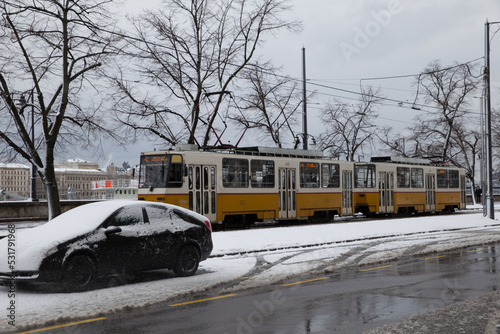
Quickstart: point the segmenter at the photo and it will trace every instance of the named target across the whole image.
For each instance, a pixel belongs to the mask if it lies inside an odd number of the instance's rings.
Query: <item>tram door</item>
[[[435,198],[435,175],[433,174],[426,174],[425,179],[426,201],[426,211],[435,211],[436,207]]]
[[[296,218],[296,169],[290,168],[279,168],[279,209],[279,218]]]
[[[352,188],[353,190],[353,180],[352,171],[343,171],[342,174],[342,214],[345,215],[353,214]]]
[[[188,165],[188,172],[189,202],[189,209],[205,216],[211,220],[209,221],[216,221],[216,166],[204,165]]]
[[[394,213],[394,173],[390,172],[379,172],[379,205],[379,213]]]

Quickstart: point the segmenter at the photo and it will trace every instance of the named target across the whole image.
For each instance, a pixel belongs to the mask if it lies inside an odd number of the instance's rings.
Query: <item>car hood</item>
[[[124,205],[133,203],[135,201],[117,201],[119,200],[94,203],[83,205],[66,212],[43,225],[32,228],[21,230],[0,240],[0,272],[21,271],[37,271],[46,255],[49,250],[58,245],[67,241],[88,233],[94,230],[101,225],[104,220],[115,211]],[[14,260],[14,269],[8,265]]]

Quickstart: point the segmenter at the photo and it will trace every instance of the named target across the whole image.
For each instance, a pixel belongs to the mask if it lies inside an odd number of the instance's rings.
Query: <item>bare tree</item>
[[[424,144],[420,142],[418,137],[408,129],[408,128],[402,131],[397,131],[393,129],[393,127],[388,126],[384,126],[379,128],[376,134],[378,141],[383,144],[384,149],[381,149],[391,155],[406,157],[420,157],[421,151],[420,149]]]
[[[238,107],[239,113],[230,118],[237,122],[244,130],[251,129],[257,130],[260,141],[271,141],[278,147],[283,147],[283,142],[288,136],[288,140],[293,141],[296,135],[293,127],[297,125],[296,112],[300,107],[302,103],[297,81],[276,74],[274,70],[270,70],[271,66],[267,65],[263,71],[261,67],[255,67],[247,72],[246,77],[250,86],[250,93],[241,98],[242,104],[241,108]]]
[[[500,110],[498,109],[493,109],[491,110],[492,114],[492,118],[491,116],[492,124],[492,143],[493,151],[495,158],[500,159],[500,149],[499,151],[500,145]]]
[[[344,155],[348,161],[355,161],[355,156],[361,152],[367,145],[371,145],[375,136],[374,129],[375,128],[374,121],[378,116],[375,109],[381,98],[377,96],[378,92],[370,88],[367,92],[362,94],[358,103],[351,105],[338,100],[334,103],[328,105],[322,112],[321,119],[327,127],[327,131],[320,136],[320,147],[324,150],[329,151],[332,156],[337,157]]]
[[[425,102],[435,108],[436,112],[429,112],[422,116],[416,119],[416,125],[413,130],[420,138],[424,138],[425,142],[430,144],[429,149],[426,153],[429,157],[435,158],[439,158],[443,161],[449,161],[454,153],[451,152],[453,143],[453,136],[456,131],[465,121],[470,112],[467,108],[468,104],[467,98],[476,90],[480,82],[472,73],[476,67],[470,64],[456,64],[447,68],[443,68],[437,60],[428,66],[420,77],[417,83],[417,90],[424,95]]]
[[[102,30],[111,19],[107,6],[111,0],[60,0],[42,1],[4,0],[0,6],[2,32],[0,36],[0,96],[3,101],[0,105],[2,116],[0,120],[0,153],[3,158],[12,159],[19,156],[34,165],[38,174],[46,188],[50,220],[60,213],[59,195],[54,167],[55,150],[64,150],[69,144],[87,146],[100,141],[99,133],[112,133],[98,112],[100,103],[85,98],[92,79],[91,74],[99,68],[108,54],[111,40]],[[97,87],[90,85],[95,97]],[[84,102],[89,104],[88,110],[84,106]],[[28,115],[31,110],[31,121]]]
[[[402,136],[400,132],[395,132],[393,128],[387,127],[382,129],[377,136],[380,141],[385,147],[385,151],[392,155],[414,158],[419,158],[423,157],[435,161],[442,161],[440,152],[437,148],[441,147],[439,139],[435,139],[431,133],[418,125],[413,128],[407,128],[403,132],[408,133],[416,131],[407,136]],[[474,183],[477,160],[480,154],[481,146],[481,133],[474,129],[470,129],[461,123],[456,122],[451,137],[446,161],[456,166],[464,168],[469,179]]]
[[[481,141],[482,135],[479,131],[468,129],[465,123],[455,128],[453,137],[454,145],[453,145],[456,150],[456,153],[450,157],[450,162],[455,165],[465,169],[467,177],[475,184],[475,173],[477,160],[480,156],[481,148]]]
[[[470,109],[467,101],[475,91],[480,83],[479,76],[474,76],[475,66],[471,64],[455,64],[449,67],[444,68],[436,61],[429,65],[419,77],[416,83],[417,89],[417,97],[422,94],[425,102],[424,106],[415,104],[414,108],[425,108],[414,120],[414,126],[407,128],[404,132],[412,134],[405,138],[405,150],[402,152],[400,143],[402,138],[400,134],[393,134],[390,129],[385,129],[378,137],[385,145],[390,153],[404,156],[428,158],[434,161],[447,162],[466,169],[468,178],[474,181],[475,170],[477,158],[481,145],[477,112]]]
[[[187,137],[188,144],[198,142],[197,137],[203,146],[207,145],[222,103],[229,91],[239,88],[233,84],[241,75],[242,71],[251,65],[257,49],[265,36],[269,36],[284,29],[294,30],[300,27],[298,23],[287,21],[280,16],[291,7],[287,0],[172,0],[165,3],[161,10],[149,11],[131,21],[138,35],[130,40],[130,54],[133,58],[132,62],[141,82],[137,83],[128,74],[114,78],[122,98],[118,105],[122,122],[142,134],[152,135],[174,145]],[[211,110],[202,109],[208,95],[217,98]],[[205,132],[202,136],[198,135],[201,130]]]

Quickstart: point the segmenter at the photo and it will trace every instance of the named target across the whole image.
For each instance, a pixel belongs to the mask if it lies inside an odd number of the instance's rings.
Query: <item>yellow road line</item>
[[[97,321],[104,320],[107,318],[103,317],[99,317],[101,318],[96,318],[85,320],[69,323],[61,325],[54,326],[38,329],[21,332],[17,333],[18,334],[24,334],[40,332],[55,329],[60,328],[82,324]]]
[[[246,276],[244,277],[240,277],[241,281],[242,280],[248,279],[254,276]]]
[[[483,250],[487,250],[489,248],[479,248],[481,249],[477,249],[466,251],[466,253],[468,253],[475,252]]]
[[[319,278],[307,280],[291,283],[280,285],[284,287],[294,285],[306,283],[310,282],[317,281],[329,278],[327,277],[323,277]]]
[[[172,307],[197,303],[214,300],[224,298],[235,296],[237,294],[230,294],[226,295],[220,296],[208,298],[197,300],[185,302],[174,304],[168,305]]]
[[[371,268],[359,270],[363,272],[368,271],[380,269],[386,268],[394,266],[395,265],[387,265],[383,266],[375,267]]]
[[[447,255],[440,255],[438,256],[425,258],[423,259],[420,260],[423,261],[434,259],[440,258],[447,257]]]

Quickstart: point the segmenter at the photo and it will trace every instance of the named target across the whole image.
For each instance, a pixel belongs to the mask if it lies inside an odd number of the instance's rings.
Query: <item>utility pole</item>
[[[483,86],[482,92],[480,98],[480,121],[481,141],[480,164],[480,185],[481,193],[486,195],[485,172],[485,158],[486,152],[485,147],[486,143],[485,132],[486,134],[485,125],[485,120],[484,122],[485,117],[484,113],[485,109],[484,105],[485,103],[485,90]],[[486,196],[484,195],[481,198],[481,204],[483,207],[483,216],[485,217],[487,216],[486,203]],[[475,189],[475,185],[473,183],[471,189]],[[472,198],[476,194],[472,191]]]
[[[307,122],[307,103],[306,98],[307,94],[306,89],[306,68],[305,51],[305,47],[302,48],[303,71],[303,149],[306,150],[308,149],[308,141]]]
[[[485,64],[484,73],[485,101],[486,125],[485,129],[486,133],[485,135],[486,139],[486,173],[487,185],[486,202],[488,218],[495,219],[494,206],[493,190],[492,161],[492,144],[491,140],[492,136],[491,131],[491,108],[490,85],[490,43],[489,28],[490,24],[495,24],[500,22],[490,22],[486,21],[485,26]]]

